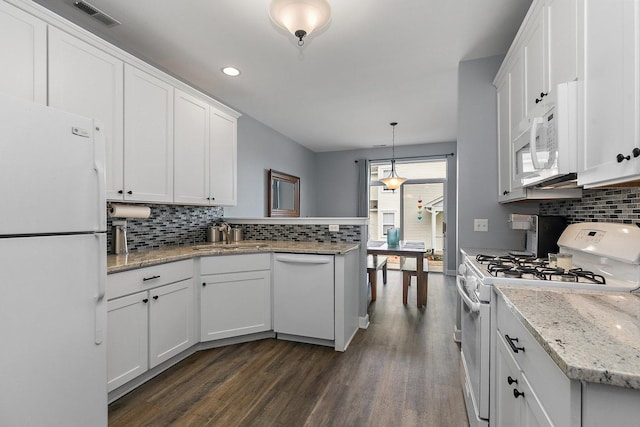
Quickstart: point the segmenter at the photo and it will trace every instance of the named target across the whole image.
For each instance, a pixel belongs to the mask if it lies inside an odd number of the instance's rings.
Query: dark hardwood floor
[[[410,288],[408,306],[402,306],[401,273],[389,270],[388,284],[383,286],[381,276],[378,281],[378,298],[369,307],[370,325],[367,330],[359,330],[346,352],[339,353],[330,348],[270,339],[199,352],[120,399],[109,406],[109,426],[463,426],[468,425],[460,382],[459,349],[452,339],[455,301],[455,284],[453,279],[436,273],[429,274],[428,305],[422,311],[416,308],[415,277]]]

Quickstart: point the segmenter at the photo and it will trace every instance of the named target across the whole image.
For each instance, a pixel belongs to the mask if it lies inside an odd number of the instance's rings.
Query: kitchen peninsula
[[[337,243],[246,240],[230,244],[213,243],[173,246],[107,257],[107,288],[109,337],[108,358],[108,379],[109,401],[115,400],[181,360],[200,350],[259,339],[276,338],[334,347],[338,351],[345,351],[359,327],[359,243]]]

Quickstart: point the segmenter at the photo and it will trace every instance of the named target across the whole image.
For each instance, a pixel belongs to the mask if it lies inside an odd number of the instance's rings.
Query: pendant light
[[[274,23],[293,34],[298,40],[298,46],[304,45],[304,38],[310,34],[315,30],[321,28],[327,24],[331,17],[331,8],[329,4],[326,0],[272,0],[269,9],[269,14]]]
[[[399,123],[395,122],[391,122],[390,124],[392,127],[392,150],[391,171],[388,177],[379,180],[386,186],[386,188],[394,191],[400,187],[407,179],[398,176],[395,169],[395,126]]]

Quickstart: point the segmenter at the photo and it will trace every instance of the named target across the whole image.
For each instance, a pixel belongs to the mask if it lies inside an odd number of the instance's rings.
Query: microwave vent
[[[85,13],[108,27],[112,27],[122,24],[112,17],[103,12],[94,6],[84,1],[74,1],[73,5]]]

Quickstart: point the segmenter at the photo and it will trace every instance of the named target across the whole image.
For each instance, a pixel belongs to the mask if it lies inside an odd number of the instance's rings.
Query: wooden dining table
[[[426,253],[426,246],[424,242],[410,241],[400,241],[397,246],[389,246],[386,241],[381,241],[371,240],[367,242],[367,253],[377,257],[377,255],[388,255],[406,257],[411,257],[416,259],[417,292],[417,307],[420,308],[426,306],[427,300],[427,290],[425,276],[427,274],[424,270],[424,256]]]

